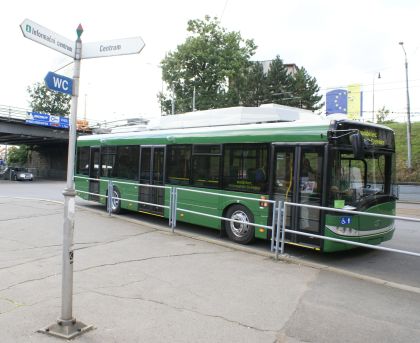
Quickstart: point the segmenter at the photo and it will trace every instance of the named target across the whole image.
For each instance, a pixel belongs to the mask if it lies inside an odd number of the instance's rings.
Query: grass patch
[[[406,123],[387,123],[383,124],[394,130],[395,134],[397,163],[397,178],[398,182],[420,182],[420,133],[420,122],[411,123],[411,134],[412,156],[412,170],[408,171],[407,164],[408,157],[407,154],[407,128]]]

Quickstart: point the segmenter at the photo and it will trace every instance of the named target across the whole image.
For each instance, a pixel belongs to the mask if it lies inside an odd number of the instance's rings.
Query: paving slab
[[[220,244],[178,234],[151,225],[147,225],[79,207],[76,209],[73,314],[77,320],[94,325],[94,329],[74,339],[75,342],[347,342],[418,342],[420,335],[420,294],[396,289],[314,267],[274,260],[270,255],[243,251],[232,245]],[[0,312],[1,342],[58,342],[63,340],[35,332],[55,321],[61,314],[61,241],[63,221],[63,205],[55,202],[0,198]]]

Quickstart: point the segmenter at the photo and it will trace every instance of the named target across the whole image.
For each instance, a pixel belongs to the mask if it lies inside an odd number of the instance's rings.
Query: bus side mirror
[[[356,133],[350,135],[349,138],[351,143],[354,156],[355,159],[363,159],[364,157],[364,142],[362,134],[360,132],[356,132]]]

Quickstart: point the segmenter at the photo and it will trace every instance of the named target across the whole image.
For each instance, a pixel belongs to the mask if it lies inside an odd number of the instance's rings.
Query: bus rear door
[[[100,147],[91,147],[90,151],[89,174],[89,194],[89,200],[99,202],[100,200],[99,195],[93,195],[95,194],[99,194],[99,188],[100,184],[99,180],[100,174]]]
[[[164,205],[164,188],[151,187],[147,185],[156,186],[163,186],[164,182],[164,175],[165,167],[164,169],[165,157],[165,147],[161,146],[142,146],[140,150],[140,184],[146,185],[146,186],[139,186],[139,201],[144,202],[149,204],[140,204],[138,210],[140,211],[163,216],[164,208],[159,206],[149,205],[151,204]]]

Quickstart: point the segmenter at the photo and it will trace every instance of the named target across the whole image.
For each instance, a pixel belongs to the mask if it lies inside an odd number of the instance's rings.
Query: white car
[[[11,171],[11,180],[18,181],[23,181],[27,180],[29,181],[33,181],[33,174],[30,172],[25,168],[18,167],[20,168],[13,168]]]

